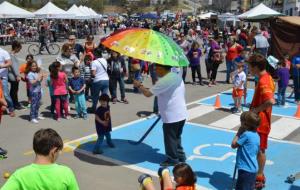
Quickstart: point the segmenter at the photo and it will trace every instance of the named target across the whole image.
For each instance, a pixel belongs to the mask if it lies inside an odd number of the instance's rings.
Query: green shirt
[[[60,165],[56,164],[46,165],[31,164],[31,165],[26,166],[17,170],[13,174],[4,185],[0,190],[79,190],[79,188],[74,174],[71,169],[65,166]]]

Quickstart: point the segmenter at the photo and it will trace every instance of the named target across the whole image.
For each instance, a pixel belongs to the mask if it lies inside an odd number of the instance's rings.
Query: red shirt
[[[275,88],[275,84],[271,76],[266,72],[266,73],[260,76],[258,83],[255,89],[255,91],[251,105],[251,108],[255,108],[258,107],[267,101],[273,99],[274,95]],[[260,133],[265,134],[269,134],[271,127],[271,123],[272,105],[265,110],[259,113],[259,114],[261,121],[259,128],[256,130]]]
[[[235,45],[230,45],[230,48],[229,46],[228,51],[226,56],[226,60],[231,61],[235,59],[243,49],[243,47],[242,46],[238,44],[233,44]]]

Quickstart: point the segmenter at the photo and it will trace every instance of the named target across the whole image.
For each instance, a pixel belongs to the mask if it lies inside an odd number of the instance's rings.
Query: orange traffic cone
[[[216,98],[214,106],[216,109],[221,108],[221,103],[219,93],[216,97]]]
[[[298,119],[300,119],[300,104],[299,104],[296,112],[294,116]]]

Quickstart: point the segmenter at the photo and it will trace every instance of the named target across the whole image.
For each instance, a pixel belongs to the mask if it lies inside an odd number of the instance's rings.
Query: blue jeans
[[[7,78],[3,78],[2,81],[3,91],[5,99],[8,105],[9,112],[13,112],[14,110],[14,106],[13,102],[11,98],[8,84],[8,80]]]
[[[278,92],[277,97],[278,95],[277,104],[280,105],[285,105],[285,101],[286,97],[285,95],[286,91],[286,87],[280,87],[278,88]]]
[[[141,71],[139,70],[137,71],[135,71],[134,74],[134,80],[136,80],[142,82],[142,78]],[[134,92],[137,93],[139,92],[139,89],[135,87],[132,88],[134,88]]]
[[[294,87],[295,97],[295,101],[300,101],[300,75],[298,76],[294,76]]]
[[[226,60],[226,81],[229,81],[231,72],[233,72],[235,69],[235,65],[233,61]]]
[[[237,179],[236,188],[234,189],[239,190],[254,190],[255,188],[256,173],[252,173],[239,169],[238,172],[238,177]]]
[[[75,101],[75,105],[76,111],[79,116],[81,115],[83,116],[87,115],[87,111],[86,104],[85,94],[83,93],[79,94],[74,94]]]
[[[104,135],[106,139],[108,145],[111,144],[113,144],[112,141],[110,132],[108,132],[103,134],[98,134],[98,138],[94,147],[94,151],[98,151],[101,147],[104,140]]]
[[[40,106],[41,96],[41,92],[31,92],[31,102],[30,113],[30,117],[31,121],[33,119],[37,119],[38,117],[38,113]]]
[[[117,83],[119,83],[121,96],[121,99],[124,99],[125,97],[125,88],[124,77],[119,77],[121,78],[110,78],[110,83],[111,93],[112,99],[117,98]]]
[[[108,94],[109,85],[109,81],[107,80],[99,80],[101,81],[93,82],[92,85],[92,110],[95,111],[97,106],[97,104],[99,97],[101,91],[101,94]]]

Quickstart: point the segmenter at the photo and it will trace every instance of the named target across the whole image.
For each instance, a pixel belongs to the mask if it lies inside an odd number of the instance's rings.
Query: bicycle
[[[46,43],[46,47],[45,45],[41,50],[41,51],[45,51],[45,49],[47,49],[49,54],[52,55],[57,55],[60,51],[60,47],[58,44],[54,43],[49,42],[51,43]],[[38,43],[40,44],[33,44],[29,45],[28,49],[28,53],[33,55],[35,56],[39,54],[40,52],[41,54],[40,49],[40,45],[42,44]]]

